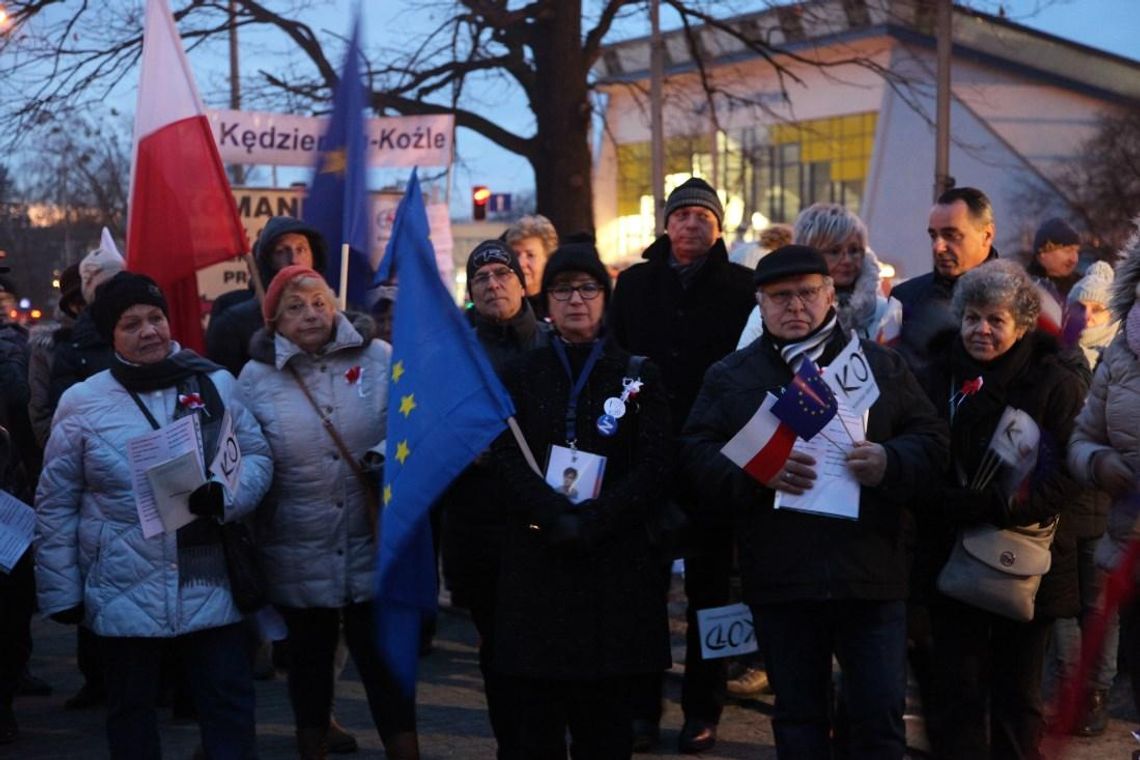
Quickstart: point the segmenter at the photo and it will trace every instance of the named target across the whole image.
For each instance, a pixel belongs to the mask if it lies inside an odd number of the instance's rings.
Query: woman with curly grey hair
[[[558,234],[550,220],[544,216],[536,214],[521,217],[504,232],[504,240],[516,253],[524,275],[527,300],[540,320],[546,317],[546,306],[540,294],[543,273],[547,260],[558,245]]]
[[[1038,291],[1024,270],[1013,262],[996,260],[969,271],[958,281],[952,305],[960,326],[934,339],[935,359],[925,379],[927,391],[951,426],[951,457],[937,509],[918,511],[919,539],[916,555],[916,579],[930,604],[938,703],[926,706],[936,756],[947,758],[1035,758],[1042,730],[1041,678],[1047,639],[1053,620],[1079,612],[1073,538],[1058,531],[1051,547],[1052,568],[1041,581],[1032,621],[1022,623],[952,598],[934,589],[934,581],[962,530],[977,527],[1050,526],[1073,503],[1081,490],[1065,466],[1065,447],[1087,390],[1085,380],[1061,359],[1056,339],[1034,329],[1040,307]],[[998,425],[1008,410],[1018,410],[1031,419],[1041,434],[1035,448],[1027,443],[1016,466],[1003,463],[990,452],[993,442],[1008,431]]]

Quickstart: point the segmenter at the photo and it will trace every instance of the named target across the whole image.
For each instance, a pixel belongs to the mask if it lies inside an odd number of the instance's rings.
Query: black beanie
[[[98,286],[95,301],[90,307],[92,318],[99,333],[107,342],[113,344],[114,329],[122,314],[135,305],[152,305],[159,308],[169,318],[168,304],[160,288],[152,279],[144,275],[123,271]]]
[[[698,206],[706,208],[715,215],[718,225],[718,229],[723,230],[724,209],[717,193],[705,180],[693,177],[674,189],[669,195],[665,205],[664,218],[667,221],[670,214],[680,208],[690,206]]]
[[[1033,255],[1040,253],[1042,248],[1051,243],[1057,246],[1063,246],[1080,245],[1080,236],[1068,223],[1059,218],[1051,218],[1042,224],[1036,232],[1033,244]]]
[[[468,292],[470,292],[472,282],[476,272],[483,266],[496,263],[508,266],[517,276],[524,290],[526,286],[525,277],[516,253],[503,240],[486,240],[475,247],[469,255],[466,266]]]
[[[607,302],[612,292],[612,285],[609,273],[593,243],[584,241],[575,241],[562,243],[552,254],[546,264],[542,279],[542,293],[544,297],[558,275],[567,272],[579,272],[592,276],[603,288]]]

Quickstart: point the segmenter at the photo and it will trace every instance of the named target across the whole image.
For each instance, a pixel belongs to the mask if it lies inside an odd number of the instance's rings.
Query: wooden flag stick
[[[540,469],[531,450],[522,433],[514,416],[509,416],[506,421],[526,461],[531,468],[540,478],[544,478],[543,474]]]
[[[349,264],[350,247],[348,243],[342,243],[341,250],[339,288],[339,307],[341,311],[346,311],[347,306],[348,262]]]
[[[251,281],[254,286],[255,295],[259,304],[264,303],[265,295],[265,283],[262,282],[259,270],[256,261],[251,253],[244,253],[241,257],[247,267]]]

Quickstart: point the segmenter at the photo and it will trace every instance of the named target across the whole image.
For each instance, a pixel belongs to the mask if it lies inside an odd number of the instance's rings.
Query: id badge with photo
[[[600,492],[606,463],[606,457],[588,452],[559,445],[551,445],[544,479],[554,490],[566,496],[573,503],[577,504],[589,499],[597,497]]]

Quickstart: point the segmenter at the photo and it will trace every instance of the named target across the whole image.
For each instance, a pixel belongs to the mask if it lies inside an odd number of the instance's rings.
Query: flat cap
[[[757,264],[754,275],[754,283],[758,286],[791,277],[813,274],[831,276],[825,259],[819,251],[813,247],[793,244],[781,247],[761,258]]]

